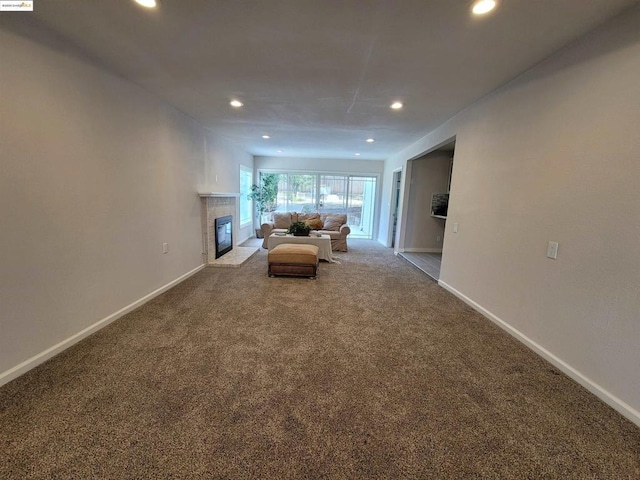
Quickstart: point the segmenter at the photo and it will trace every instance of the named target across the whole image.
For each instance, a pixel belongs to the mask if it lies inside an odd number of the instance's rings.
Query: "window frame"
[[[254,183],[254,173],[253,169],[241,164],[239,167],[239,190],[240,194],[239,201],[240,202],[239,209],[239,222],[240,228],[245,228],[253,225],[254,219],[254,204],[253,200],[247,198],[247,194],[251,193],[251,187]],[[247,202],[249,204],[248,209],[248,218],[243,215],[243,202]],[[248,173],[249,181],[245,192],[243,188],[243,180],[247,179],[242,177],[244,173],[245,178]]]

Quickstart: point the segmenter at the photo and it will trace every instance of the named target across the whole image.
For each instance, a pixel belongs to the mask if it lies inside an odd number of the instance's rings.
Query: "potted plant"
[[[270,212],[275,210],[277,205],[276,202],[278,191],[278,174],[261,174],[261,185],[252,184],[251,191],[247,196],[247,197],[255,202],[258,228],[256,228],[256,238],[262,238],[262,234],[260,226],[263,222],[263,217],[266,212]]]
[[[291,234],[295,236],[308,236],[311,230],[310,226],[303,222],[293,222],[287,231],[287,233]]]

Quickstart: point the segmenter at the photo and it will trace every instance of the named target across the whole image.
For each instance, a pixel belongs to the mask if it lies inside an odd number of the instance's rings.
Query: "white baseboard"
[[[405,248],[401,251],[403,252],[412,253],[442,253],[442,248]]]
[[[121,309],[51,347],[8,370],[0,374],[0,386],[5,384],[25,373],[85,338],[147,302],[193,275],[205,267],[204,264],[196,268]]]
[[[389,242],[385,239],[378,237],[376,240],[378,243],[387,248],[390,248],[391,246],[391,242]]]
[[[440,280],[438,284],[459,298],[503,329],[560,370],[617,411],[632,422],[640,427],[640,412],[600,386],[540,345],[529,338],[525,335],[460,292],[446,283]]]

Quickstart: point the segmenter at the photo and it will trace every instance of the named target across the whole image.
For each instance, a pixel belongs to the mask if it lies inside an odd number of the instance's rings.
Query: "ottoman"
[[[318,261],[318,246],[309,244],[285,244],[276,245],[268,254],[268,276],[280,275],[310,277],[315,279],[317,271]]]

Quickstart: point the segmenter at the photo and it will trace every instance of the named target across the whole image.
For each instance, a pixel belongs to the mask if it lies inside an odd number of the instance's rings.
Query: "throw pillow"
[[[302,213],[298,214],[298,221],[304,222],[308,220],[311,220],[316,218],[320,218],[320,215],[317,213]]]
[[[314,230],[318,230],[322,229],[324,224],[322,220],[319,217],[305,220],[305,223]]]
[[[291,214],[287,212],[284,213],[274,212],[273,215],[274,228],[281,229],[288,229],[291,224]]]
[[[327,214],[324,221],[323,229],[331,231],[339,231],[341,226],[347,222],[346,214]]]

